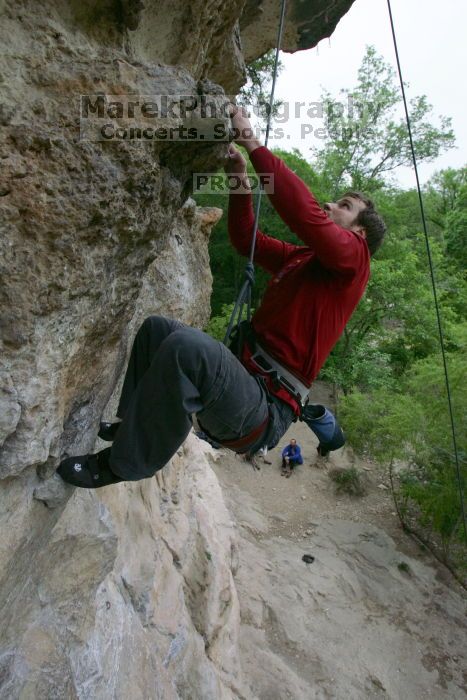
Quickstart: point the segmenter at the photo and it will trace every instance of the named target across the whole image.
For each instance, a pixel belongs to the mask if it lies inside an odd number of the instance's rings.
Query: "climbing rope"
[[[242,318],[244,305],[247,304],[247,320],[250,321],[251,315],[251,295],[255,279],[255,274],[253,261],[254,256],[263,188],[261,184],[258,194],[255,214],[249,258],[244,273],[244,281],[235,303],[224,338],[224,344],[228,344],[234,325],[239,324]],[[282,0],[280,20],[279,24],[273,72],[273,77],[268,109],[265,139],[265,146],[267,146],[269,137],[270,127],[273,108],[275,87],[278,69],[279,54],[282,41],[282,36],[285,16],[286,0]]]
[[[422,222],[430,272],[441,350],[449,411],[457,479],[460,496],[461,512],[463,523],[464,534],[467,540],[467,531],[464,500],[464,490],[457,445],[455,425],[453,413],[451,394],[449,377],[446,358],[445,345],[436,285],[433,262],[427,228],[424,206],[412,133],[411,125],[400,61],[391,5],[391,0],[387,0],[392,35],[404,107],[411,152],[415,175]]]

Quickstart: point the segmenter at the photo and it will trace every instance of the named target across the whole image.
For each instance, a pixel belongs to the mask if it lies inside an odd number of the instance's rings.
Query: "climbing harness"
[[[302,407],[306,405],[310,388],[305,385],[301,382],[290,372],[270,355],[256,342],[255,350],[250,359],[257,366],[259,371],[270,376],[272,380],[287,390],[297,401]]]
[[[319,441],[318,451],[320,455],[325,456],[328,452],[336,450],[345,445],[345,436],[335,416],[324,405],[309,403],[308,393],[310,389],[296,378],[289,370],[279,363],[260,346],[250,322],[244,320],[233,331],[230,349],[240,358],[241,350],[246,346],[249,352],[249,361],[257,364],[258,372],[255,376],[265,391],[269,404],[272,400],[267,378],[275,391],[283,387],[295,400],[299,409],[299,415],[294,418],[305,423],[312,430]]]
[[[283,387],[296,402],[301,414],[307,404],[310,387],[303,383],[283,365],[274,358],[259,344],[250,320],[243,320],[233,328],[229,345],[230,349],[241,362],[244,357],[244,352],[247,348],[249,352],[249,361],[256,366],[256,375],[268,395],[270,394],[267,380],[276,391]]]
[[[439,306],[433,262],[427,228],[424,206],[413,139],[410,119],[400,61],[391,5],[391,0],[387,0],[392,35],[402,96],[413,163],[425,241],[430,272],[440,343],[449,411],[451,429],[457,480],[459,491],[464,534],[467,540],[467,530],[464,500],[464,488],[460,465],[453,412],[449,377],[446,357],[444,337],[441,320],[441,315]]]

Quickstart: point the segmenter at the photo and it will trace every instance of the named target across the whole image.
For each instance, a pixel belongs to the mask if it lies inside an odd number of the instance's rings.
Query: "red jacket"
[[[367,244],[363,237],[334,223],[320,207],[303,181],[265,147],[260,147],[252,152],[250,157],[256,173],[274,173],[274,194],[268,195],[276,211],[293,232],[297,234],[305,245],[299,246],[280,241],[264,234],[258,228],[254,261],[272,275],[261,303],[251,320],[261,345],[274,357],[306,385],[310,387],[342,332],[365,290],[370,275],[370,256]],[[230,240],[241,255],[249,256],[254,218],[251,194],[231,193],[229,200],[228,224]],[[293,406],[298,414],[297,403],[283,390],[274,392]],[[247,369],[252,369],[246,354],[244,361]]]

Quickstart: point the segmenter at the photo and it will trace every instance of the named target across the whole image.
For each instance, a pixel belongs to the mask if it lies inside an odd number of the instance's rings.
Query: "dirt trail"
[[[322,460],[316,456],[317,439],[303,423],[296,423],[268,457],[274,464],[262,464],[258,473],[249,464],[226,450],[215,451],[214,466],[233,517],[238,524],[240,565],[236,577],[242,616],[242,663],[255,696],[265,700],[286,700],[386,698],[416,700],[426,696],[438,700],[467,698],[467,687],[465,595],[446,570],[401,531],[384,474],[373,464],[359,461],[355,465],[366,478],[368,494],[361,498],[337,494],[327,471],[330,467],[350,465],[354,461],[350,451],[343,449]],[[280,450],[294,436],[301,446],[305,462],[287,479],[280,474]],[[311,400],[332,405],[325,386],[317,383]],[[305,553],[315,558],[309,565],[301,560]]]

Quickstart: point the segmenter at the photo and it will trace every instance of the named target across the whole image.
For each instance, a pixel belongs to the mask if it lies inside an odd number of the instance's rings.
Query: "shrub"
[[[339,493],[343,492],[355,496],[362,496],[366,494],[366,490],[362,481],[361,475],[354,466],[346,469],[333,469],[328,472],[330,477],[336,484],[336,493]]]

